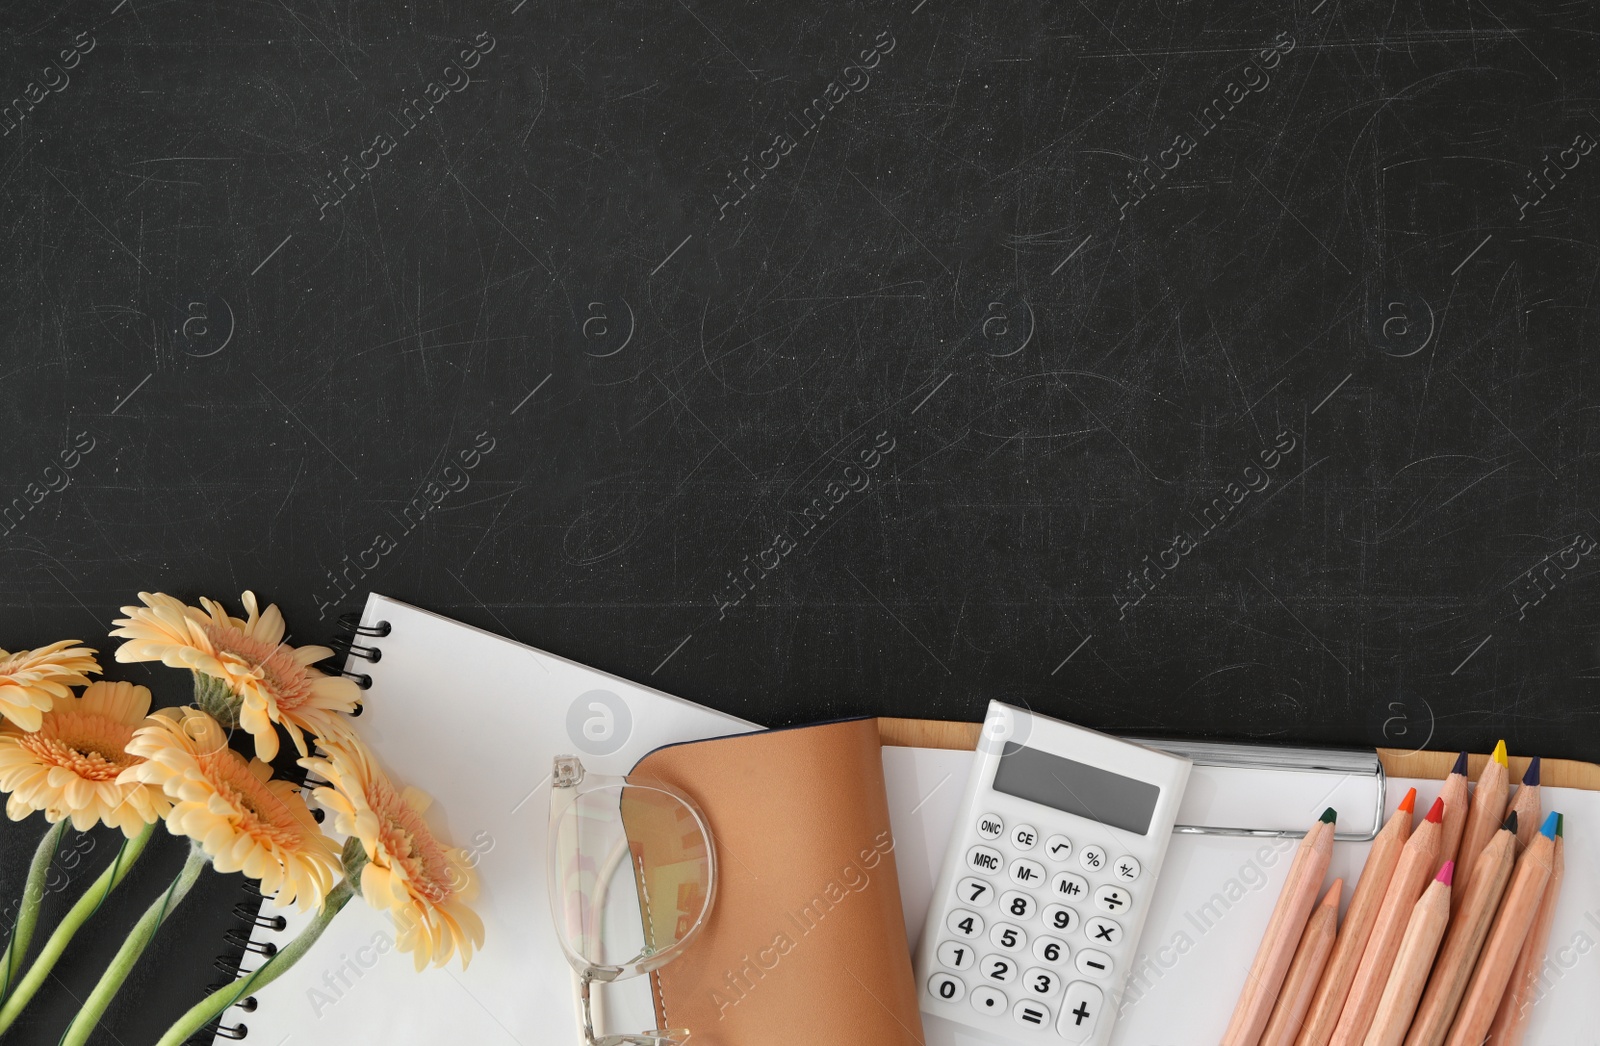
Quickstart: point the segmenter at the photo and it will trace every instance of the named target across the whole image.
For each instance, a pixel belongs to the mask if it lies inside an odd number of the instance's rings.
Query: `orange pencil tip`
[[[1438,823],[1442,820],[1444,805],[1442,798],[1436,798],[1425,817],[1425,821],[1432,823]]]
[[[1403,811],[1409,814],[1414,813],[1415,802],[1417,794],[1417,789],[1413,786],[1398,805],[1398,810]]]

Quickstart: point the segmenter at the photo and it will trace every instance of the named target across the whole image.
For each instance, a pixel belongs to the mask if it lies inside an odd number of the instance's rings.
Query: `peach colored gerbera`
[[[359,839],[368,858],[360,873],[361,894],[370,905],[391,912],[397,927],[397,949],[410,953],[419,972],[430,962],[443,967],[459,949],[464,970],[475,947],[481,948],[485,934],[482,921],[467,904],[477,893],[477,881],[466,851],[444,845],[433,833],[423,817],[432,800],[417,788],[398,789],[385,775],[369,751],[352,736],[334,746],[324,745],[328,757],[300,760],[301,765],[326,779],[330,785],[315,789],[315,797],[334,814],[334,830]]]
[[[122,778],[158,785],[174,803],[165,821],[172,834],[186,835],[200,844],[220,873],[239,871],[259,881],[262,894],[276,894],[275,903],[281,907],[294,902],[301,910],[320,905],[340,872],[338,847],[320,830],[299,791],[288,781],[270,779],[271,767],[257,759],[248,761],[228,747],[225,731],[212,717],[195,708],[167,709],[148,717],[128,745],[129,753],[144,760],[125,771]]]
[[[218,681],[227,690],[226,701],[238,722],[254,739],[257,757],[270,762],[280,749],[273,723],[284,725],[301,755],[309,754],[303,734],[343,736],[349,729],[336,713],[354,711],[360,690],[351,679],[327,675],[310,666],[334,653],[322,646],[291,647],[284,643],[285,621],[275,604],[260,613],[253,592],[247,591],[240,597],[249,617],[243,620],[229,616],[220,604],[202,597],[203,611],[162,593],[139,593],[146,606],[125,606],[112,636],[128,639],[115,651],[118,662],[160,661]],[[207,707],[214,715],[222,709]]]
[[[99,674],[101,670],[91,649],[75,645],[78,640],[65,640],[36,649],[9,653],[0,648],[0,716],[9,719],[23,730],[34,731],[40,728],[42,714],[50,709],[54,700],[70,696],[69,686],[88,685],[87,673]]]
[[[76,830],[83,833],[99,823],[117,828],[130,838],[165,814],[171,804],[161,790],[141,783],[121,781],[120,775],[139,760],[124,750],[150,709],[151,697],[149,689],[126,682],[95,682],[79,696],[57,697],[36,731],[25,732],[12,723],[0,727],[0,791],[10,792],[6,810],[12,820],[20,820],[41,809],[52,824],[68,816]]]

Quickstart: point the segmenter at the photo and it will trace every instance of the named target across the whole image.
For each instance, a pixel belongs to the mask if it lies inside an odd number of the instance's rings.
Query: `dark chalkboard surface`
[[[1600,254],[1596,15],[1591,3],[1176,2],[549,3],[544,0],[374,4],[79,1],[8,4],[0,14],[0,578],[0,646],[102,636],[141,588],[229,601],[246,587],[284,607],[298,642],[322,641],[374,589],[769,725],[863,713],[974,719],[991,696],[1108,730],[1486,751],[1502,735],[1516,754],[1600,758],[1600,504],[1592,479],[1600,417],[1594,358]],[[6,832],[5,891],[21,876],[16,830]],[[162,670],[113,669],[147,683]]]

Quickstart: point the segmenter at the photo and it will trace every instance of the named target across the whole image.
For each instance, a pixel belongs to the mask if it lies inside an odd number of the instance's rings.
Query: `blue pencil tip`
[[[1561,818],[1559,813],[1553,812],[1547,816],[1543,825],[1540,830],[1540,834],[1548,838],[1554,839]]]
[[[1528,768],[1523,778],[1522,783],[1524,785],[1538,786],[1540,782],[1540,756],[1532,757]]]

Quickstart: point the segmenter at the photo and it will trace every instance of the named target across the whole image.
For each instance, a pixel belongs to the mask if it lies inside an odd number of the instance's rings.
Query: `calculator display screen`
[[[1081,816],[1116,828],[1146,835],[1160,794],[1158,786],[1045,752],[1007,743],[993,781],[993,790]]]

